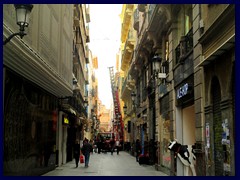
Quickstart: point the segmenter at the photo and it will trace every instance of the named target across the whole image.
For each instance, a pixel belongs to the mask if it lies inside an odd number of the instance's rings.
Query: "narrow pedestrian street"
[[[236,101],[237,97],[236,80],[237,65],[235,50],[236,17],[237,7],[234,3],[212,4],[72,4],[61,4],[3,4],[3,49],[2,53],[3,69],[2,77],[3,113],[3,176],[179,176],[236,176],[237,142],[236,138],[237,124]],[[77,161],[82,153],[86,157],[86,161],[76,167],[75,158]],[[98,154],[94,152],[89,158],[89,154],[94,150],[107,153]],[[137,157],[142,165],[136,161]]]
[[[90,160],[89,167],[87,168],[84,167],[84,164],[79,164],[78,168],[75,167],[75,162],[74,160],[66,164],[56,168],[56,169],[45,174],[42,176],[168,176],[160,171],[156,171],[154,167],[155,166],[145,165],[139,165],[136,161],[135,157],[132,156],[126,152],[122,151],[121,150],[118,156],[115,152],[112,156],[110,152],[109,152],[105,154],[103,153],[99,154],[95,153],[91,155]]]

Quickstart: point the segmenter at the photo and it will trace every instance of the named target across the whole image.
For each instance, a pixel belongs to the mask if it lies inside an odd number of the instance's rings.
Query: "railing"
[[[193,46],[193,28],[190,29],[190,30],[185,37],[186,37],[186,48],[185,46],[186,50],[186,54],[188,54],[191,50],[192,52]]]
[[[185,58],[189,55],[193,48],[193,29],[191,28],[189,32],[188,31],[187,35],[181,37],[181,38],[179,45],[176,47],[175,51],[176,59],[176,64],[181,63],[183,63]]]
[[[74,53],[77,59],[79,64],[80,64],[80,58],[77,48],[76,43],[74,46]]]
[[[148,88],[144,87],[142,93],[142,101],[145,101],[147,97],[147,89]]]
[[[128,37],[127,41],[130,41],[134,39],[133,31],[131,29],[128,33]]]
[[[178,64],[180,59],[180,44],[176,47],[175,51],[176,63],[177,64]]]
[[[87,117],[87,113],[86,110],[80,102],[80,100],[75,97],[70,96],[63,99],[60,99],[61,105],[67,104],[74,108],[80,115],[82,112],[85,116],[86,117]]]
[[[127,82],[127,76],[124,80],[123,84],[122,85],[122,92],[121,96],[122,96],[125,90]]]
[[[120,95],[123,95],[127,85],[129,81],[133,80],[130,74],[129,73],[128,71],[128,75],[127,73],[126,77],[123,82],[122,87],[122,94]]]

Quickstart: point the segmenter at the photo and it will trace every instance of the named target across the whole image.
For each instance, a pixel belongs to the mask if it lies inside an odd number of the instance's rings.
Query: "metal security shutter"
[[[223,131],[222,126],[221,111],[220,107],[221,97],[221,92],[219,82],[217,78],[215,77],[212,82],[212,93],[213,111],[213,121],[214,139],[214,152],[215,170],[215,176],[223,176],[223,147],[221,142],[222,138],[222,133]]]

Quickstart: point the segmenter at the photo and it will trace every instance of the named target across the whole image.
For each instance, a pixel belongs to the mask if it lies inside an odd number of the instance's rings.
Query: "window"
[[[184,22],[185,26],[185,30],[184,28],[185,31],[184,34],[186,35],[190,30],[192,27],[192,9],[191,5],[187,5],[185,9],[185,17],[184,15],[185,19],[184,17],[185,24]]]

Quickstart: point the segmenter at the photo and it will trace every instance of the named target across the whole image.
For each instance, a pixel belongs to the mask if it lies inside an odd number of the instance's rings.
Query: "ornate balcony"
[[[130,28],[130,24],[133,10],[133,4],[127,4],[123,6],[125,7],[124,10],[123,19],[121,31],[121,41],[124,42],[125,42],[126,38],[127,38],[127,34]]]
[[[124,72],[127,68],[128,67],[129,67],[131,60],[134,49],[134,45],[135,39],[133,35],[133,32],[131,31],[129,31],[128,34],[127,40],[126,40],[123,51],[122,52],[122,57],[121,68]]]
[[[188,33],[187,35],[181,37],[180,43],[179,44],[175,50],[176,56],[176,64],[181,63],[183,63],[185,58],[190,54],[191,51],[192,53],[193,45],[193,30],[191,27],[191,29]]]

